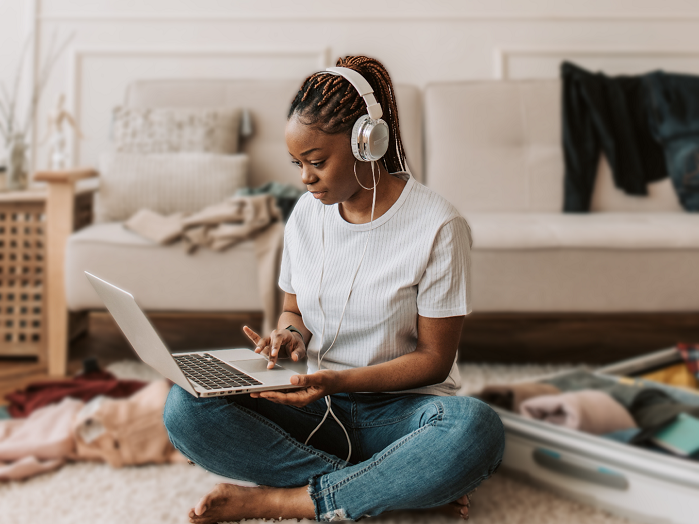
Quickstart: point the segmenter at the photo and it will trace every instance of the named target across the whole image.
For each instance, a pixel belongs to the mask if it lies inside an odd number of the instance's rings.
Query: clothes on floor
[[[104,461],[116,468],[130,465],[167,463],[177,461],[179,456],[175,451],[169,439],[162,420],[164,405],[170,389],[169,383],[158,379],[128,398],[121,401],[99,396],[84,406],[77,415],[73,424],[77,453],[80,458]]]
[[[103,395],[113,398],[126,398],[145,386],[145,382],[133,380],[118,380],[110,373],[103,371],[91,371],[66,380],[49,380],[30,384],[25,388],[6,395],[6,398],[9,402],[8,410],[11,416],[15,418],[27,417],[36,409],[58,402],[67,397],[87,401],[99,395]]]
[[[622,76],[610,77],[600,73],[592,73],[569,62],[561,64],[561,75],[563,83],[563,143],[565,167],[564,184],[564,212],[589,212],[601,151],[605,154],[613,175],[616,186],[631,195],[647,195],[647,183],[667,177],[667,168],[663,149],[651,132],[649,117],[651,103],[647,90],[647,76]]]
[[[544,395],[555,395],[562,392],[553,385],[540,383],[518,383],[509,385],[490,385],[485,387],[476,397],[491,405],[505,409],[516,413],[520,413],[520,406],[522,402],[528,399]]]
[[[651,381],[657,382],[668,385],[693,389],[696,389],[698,384],[696,376],[690,371],[684,362],[673,365],[642,375],[641,378]]]
[[[239,189],[236,193],[237,196],[247,196],[269,194],[275,197],[277,205],[281,212],[284,222],[287,221],[297,201],[306,191],[294,186],[287,184],[283,184],[276,182],[270,182],[256,188],[250,188],[248,187]]]
[[[84,404],[81,400],[66,397],[56,404],[41,407],[35,410],[26,418],[6,420],[0,421],[0,480],[13,480],[22,479],[59,468],[68,460],[75,458],[75,442],[72,431],[73,420]]]
[[[347,441],[341,427],[329,417],[306,445],[305,441],[324,416],[327,406],[322,399],[300,408],[242,395],[212,398],[197,398],[174,385],[167,400],[164,416],[165,425],[174,444],[187,458],[215,474],[275,487],[295,487],[309,485],[309,493],[314,503],[316,521],[353,520],[391,510],[436,507],[451,502],[472,491],[495,471],[501,460],[504,449],[504,430],[498,415],[481,400],[469,397],[406,394],[356,393],[332,395],[332,409],[348,431],[352,444],[350,463],[345,462],[348,452]]]
[[[699,383],[699,345],[682,344],[678,344],[677,349],[683,359],[688,370],[694,375]]]
[[[546,395],[528,399],[521,404],[520,409],[522,416],[597,435],[636,427],[636,423],[626,409],[608,394],[595,390],[584,390],[556,395]]]
[[[283,304],[283,296],[276,285],[283,250],[284,226],[281,220],[281,214],[271,193],[252,196],[235,196],[221,203],[210,206],[196,213],[186,216],[179,214],[164,216],[149,210],[140,210],[123,225],[128,229],[157,243],[167,245],[181,238],[188,253],[194,253],[197,249],[205,247],[218,251],[223,251],[244,240],[252,239],[258,268],[257,279],[263,305],[263,333],[270,333],[276,326]]]
[[[661,71],[644,76],[649,95],[650,109],[648,116],[651,131],[664,150],[667,169],[680,202],[686,211],[699,211],[699,76],[680,74],[668,74]]]
[[[161,380],[149,384],[127,399],[114,399],[98,395],[88,403],[67,396],[59,402],[34,409],[28,417],[0,421],[0,480],[18,480],[56,469],[71,460],[91,460],[104,461],[115,467],[153,463],[178,462],[185,460],[174,449],[168,438],[162,419],[163,408],[170,386],[166,381]]]

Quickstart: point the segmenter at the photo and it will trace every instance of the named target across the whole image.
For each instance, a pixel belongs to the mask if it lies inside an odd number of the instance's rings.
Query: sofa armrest
[[[46,208],[46,295],[45,302],[47,323],[46,352],[49,375],[64,376],[67,370],[67,360],[69,336],[69,318],[65,295],[64,266],[66,245],[69,235],[75,230],[91,223],[92,190],[76,190],[76,183],[81,180],[98,177],[97,171],[89,167],[63,170],[37,172],[34,177],[35,181],[48,183],[48,196]]]

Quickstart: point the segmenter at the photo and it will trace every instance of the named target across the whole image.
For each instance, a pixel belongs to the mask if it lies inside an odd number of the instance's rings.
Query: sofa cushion
[[[70,310],[103,309],[103,304],[84,275],[86,270],[133,293],[137,301],[147,311],[259,311],[263,309],[257,282],[257,263],[253,241],[245,241],[224,252],[201,250],[193,255],[186,254],[181,243],[165,246],[155,244],[123,228],[121,223],[92,224],[71,235],[67,241],[65,275],[67,304]]]
[[[204,152],[223,154],[235,154],[238,150],[238,146],[241,112],[240,108],[140,108],[118,107],[113,111],[112,134],[115,151],[130,153]]]
[[[453,82],[428,85],[425,90],[425,116],[426,184],[452,202],[463,215],[473,212],[561,212],[563,208],[563,187],[564,165],[561,131],[561,81],[555,80],[540,80]],[[600,166],[590,208],[594,211],[656,212],[681,210],[668,179],[649,186],[649,198],[626,195],[614,186],[608,166],[601,158]]]
[[[239,189],[247,185],[248,156],[243,154],[225,155],[206,153],[180,153],[146,154],[107,152],[100,157],[100,189],[95,198],[95,222],[125,221],[141,209],[148,209],[166,215],[177,212],[193,213],[233,195]]]
[[[466,217],[472,230],[473,250],[567,249],[571,248],[623,250],[664,250],[699,249],[699,215],[674,213],[602,213],[580,214],[546,213],[467,213]]]
[[[699,249],[615,249],[597,248],[485,249],[473,249],[471,259],[472,299],[474,313],[584,313],[683,312],[699,310],[699,294],[695,293],[696,269],[699,265]],[[474,229],[474,246],[477,237]]]

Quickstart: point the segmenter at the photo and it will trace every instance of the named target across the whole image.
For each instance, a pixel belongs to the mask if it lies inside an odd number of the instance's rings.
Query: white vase
[[[26,158],[27,146],[25,142],[24,137],[21,133],[15,133],[8,144],[6,178],[6,190],[12,191],[15,190],[23,190],[27,188],[27,163]]]

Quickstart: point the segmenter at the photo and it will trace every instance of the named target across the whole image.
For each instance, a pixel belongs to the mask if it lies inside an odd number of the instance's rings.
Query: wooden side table
[[[44,301],[45,279],[45,219],[46,191],[27,190],[0,193],[0,356],[29,356],[41,358],[45,335],[45,306]]]
[[[49,375],[62,376],[66,373],[69,328],[69,315],[65,303],[64,270],[65,244],[69,234],[92,222],[92,198],[94,189],[75,190],[77,180],[98,176],[93,169],[72,169],[74,170],[40,172],[35,174],[34,181],[50,182],[46,188],[0,193],[0,356],[33,356],[38,358],[40,364],[48,369]]]

